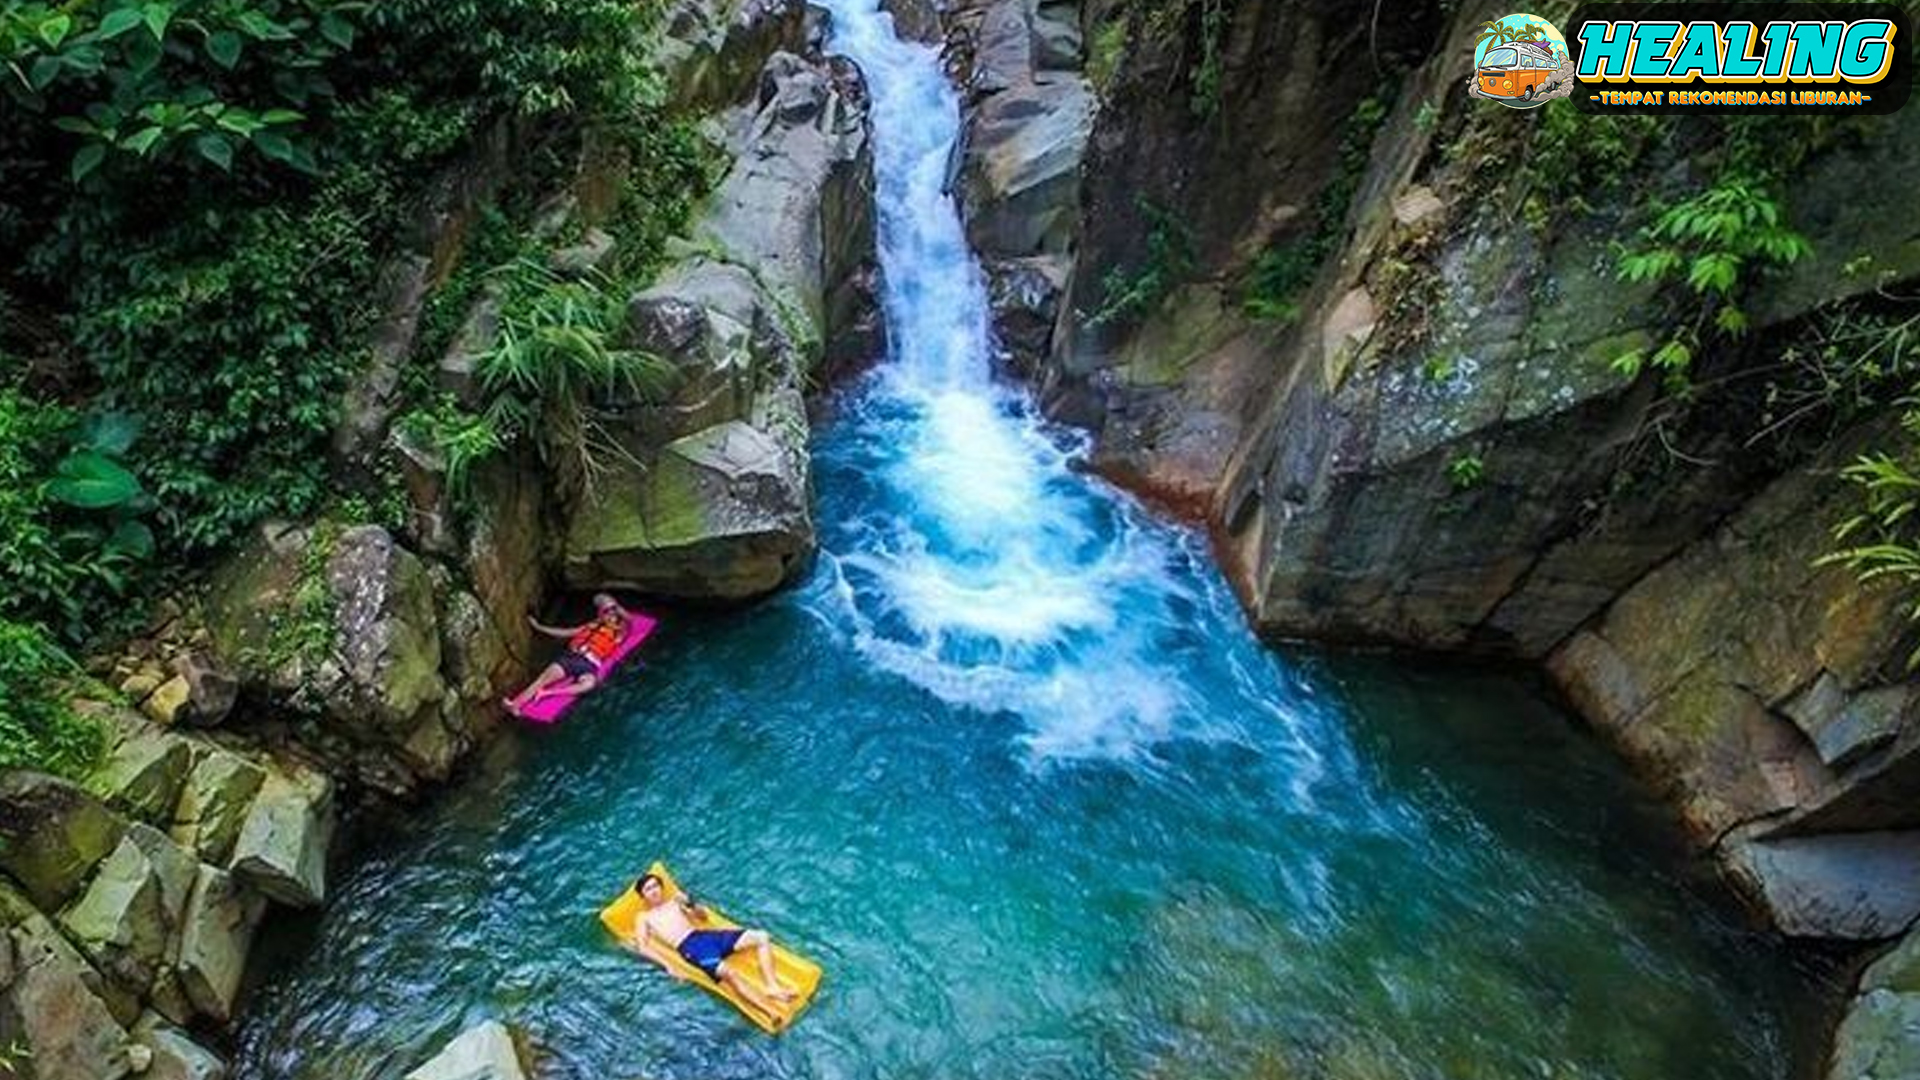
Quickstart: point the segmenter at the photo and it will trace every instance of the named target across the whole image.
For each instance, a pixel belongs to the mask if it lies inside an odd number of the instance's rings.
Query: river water
[[[1069,467],[1079,447],[989,375],[985,292],[943,184],[958,109],[930,51],[898,42],[871,0],[833,0],[836,48],[859,60],[872,86],[893,357],[848,391],[815,445],[824,554],[800,587],[744,613],[669,616],[645,658],[555,730],[518,732],[458,791],[374,836],[325,915],[277,951],[239,1031],[237,1075],[265,1080],[396,1080],[470,1023],[497,1016],[527,1032],[549,1078],[1266,1078],[1270,1080],[1787,1080],[1805,1068],[1801,1031],[1815,995],[1778,944],[1750,931],[1676,845],[1674,831],[1606,753],[1522,683],[1389,661],[1272,652],[1253,639],[1201,541]],[[666,858],[691,889],[820,961],[828,972],[816,1004],[785,1037],[766,1038],[725,1007],[611,947],[594,912],[654,857]]]

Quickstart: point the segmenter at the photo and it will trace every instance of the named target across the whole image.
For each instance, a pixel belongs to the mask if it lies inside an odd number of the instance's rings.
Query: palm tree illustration
[[[1483,55],[1483,47],[1489,49],[1512,42],[1524,42],[1536,44],[1547,44],[1544,25],[1536,22],[1528,22],[1522,30],[1516,31],[1499,23],[1489,21],[1482,24],[1475,45],[1476,55]]]

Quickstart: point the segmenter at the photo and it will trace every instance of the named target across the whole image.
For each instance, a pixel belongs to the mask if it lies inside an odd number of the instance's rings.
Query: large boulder
[[[383,790],[405,793],[424,779],[443,779],[462,746],[444,736],[441,704],[446,697],[435,589],[426,564],[380,526],[342,526],[326,521],[302,528],[271,524],[214,576],[207,610],[221,664],[236,673],[247,693],[309,721],[297,731],[302,741],[340,769]]]
[[[94,796],[70,783],[40,774],[21,771],[0,771],[0,869],[26,888],[28,897],[43,910],[56,910],[78,894],[97,865],[119,845],[125,826],[123,821]]]
[[[695,113],[737,105],[754,91],[757,75],[770,57],[780,51],[801,52],[808,43],[806,4],[793,0],[679,0],[666,13],[666,31],[656,53],[657,66],[668,74],[670,100],[676,108]]]
[[[334,827],[332,781],[311,769],[269,770],[249,809],[234,846],[230,867],[234,876],[267,897],[293,907],[318,907],[324,899],[327,852]]]
[[[873,287],[873,184],[863,85],[852,66],[776,52],[766,63],[753,115],[738,128],[735,162],[674,264],[628,305],[629,334],[636,346],[670,363],[677,377],[666,401],[613,395],[597,403],[623,450],[568,496],[564,567],[567,580],[576,587],[623,586],[691,599],[746,599],[773,590],[797,573],[815,547],[804,389],[830,348],[852,353],[876,316],[853,294]]]
[[[266,770],[246,757],[217,746],[201,744],[196,747],[196,757],[175,810],[171,833],[175,840],[196,853],[202,861],[225,866],[266,777]]]
[[[1728,841],[1732,872],[1762,899],[1774,923],[1784,932],[1797,936],[1871,941],[1884,939],[1903,930],[1920,917],[1920,831],[1766,838],[1737,835]]]
[[[88,786],[117,807],[139,819],[157,825],[170,825],[193,762],[193,747],[189,741],[154,727],[135,715],[108,709],[88,710],[103,719],[103,726],[110,734],[110,745],[104,761],[88,779]]]
[[[118,995],[115,1004],[131,1013],[133,1003],[151,997],[178,1003],[182,995],[173,983],[170,962],[199,865],[193,857],[151,826],[132,824],[116,850],[103,861],[85,893],[58,917],[67,937],[84,952]]]
[[[969,236],[977,250],[994,257],[1010,258],[1069,251],[1078,227],[1080,172],[1095,114],[1095,98],[1085,80],[1074,74],[1057,74],[1035,81],[1030,77],[986,97],[970,112],[962,161],[962,197]]]
[[[226,872],[203,864],[198,869],[185,912],[177,962],[178,974],[187,997],[196,1011],[216,1021],[224,1022],[233,1016],[255,929],[265,909],[265,902]]]
[[[646,471],[622,470],[606,483],[602,512],[577,519],[569,549],[585,563],[570,563],[570,572],[581,581],[611,582],[650,593],[697,598],[745,599],[772,591],[797,573],[815,543],[809,505],[808,467],[803,450],[743,420],[723,423],[670,443]],[[804,425],[804,411],[796,393],[770,399],[770,404]]]
[[[512,1032],[498,1021],[488,1021],[467,1030],[441,1050],[433,1059],[408,1074],[404,1080],[526,1080],[526,1071]]]
[[[1077,5],[1026,0],[963,0],[951,10],[949,57],[962,57],[969,100],[956,164],[958,193],[970,243],[985,261],[997,336],[1022,374],[1044,382],[1081,222],[1081,171],[1095,122],[1097,99],[1084,75]]]
[[[22,1080],[120,1080],[132,1071],[128,1035],[101,995],[99,976],[47,920],[22,897],[0,889],[0,964],[0,1047],[21,1050]]]

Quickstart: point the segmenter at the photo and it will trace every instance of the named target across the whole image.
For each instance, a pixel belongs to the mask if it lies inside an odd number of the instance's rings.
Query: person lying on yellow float
[[[687,896],[667,877],[664,868],[657,865],[637,880],[632,890],[602,916],[630,949],[656,962],[680,980],[692,980],[689,968],[705,975],[713,984],[707,987],[720,993],[763,1029],[775,1033],[785,1028],[804,1005],[818,979],[818,969],[776,948],[765,930],[738,927]],[[779,977],[781,967],[794,967],[792,983]],[[757,966],[757,979],[740,969]],[[632,919],[625,933],[615,924]]]

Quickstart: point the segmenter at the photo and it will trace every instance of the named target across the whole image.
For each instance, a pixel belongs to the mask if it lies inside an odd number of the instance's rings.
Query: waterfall
[[[1203,602],[1176,568],[1200,557],[1191,539],[1146,521],[1128,500],[1071,469],[1082,441],[1044,423],[1024,391],[995,382],[990,369],[991,329],[986,287],[945,180],[960,126],[959,100],[930,48],[901,40],[872,0],[830,0],[834,48],[859,63],[870,87],[878,185],[880,257],[887,282],[884,303],[894,353],[857,396],[857,445],[830,447],[823,453],[852,457],[845,470],[881,487],[826,537],[841,616],[850,620],[857,646],[870,661],[957,706],[1021,717],[1029,746],[1040,758],[1129,757],[1167,737],[1203,737],[1206,711],[1196,707],[1166,654],[1198,645],[1189,614]]]

